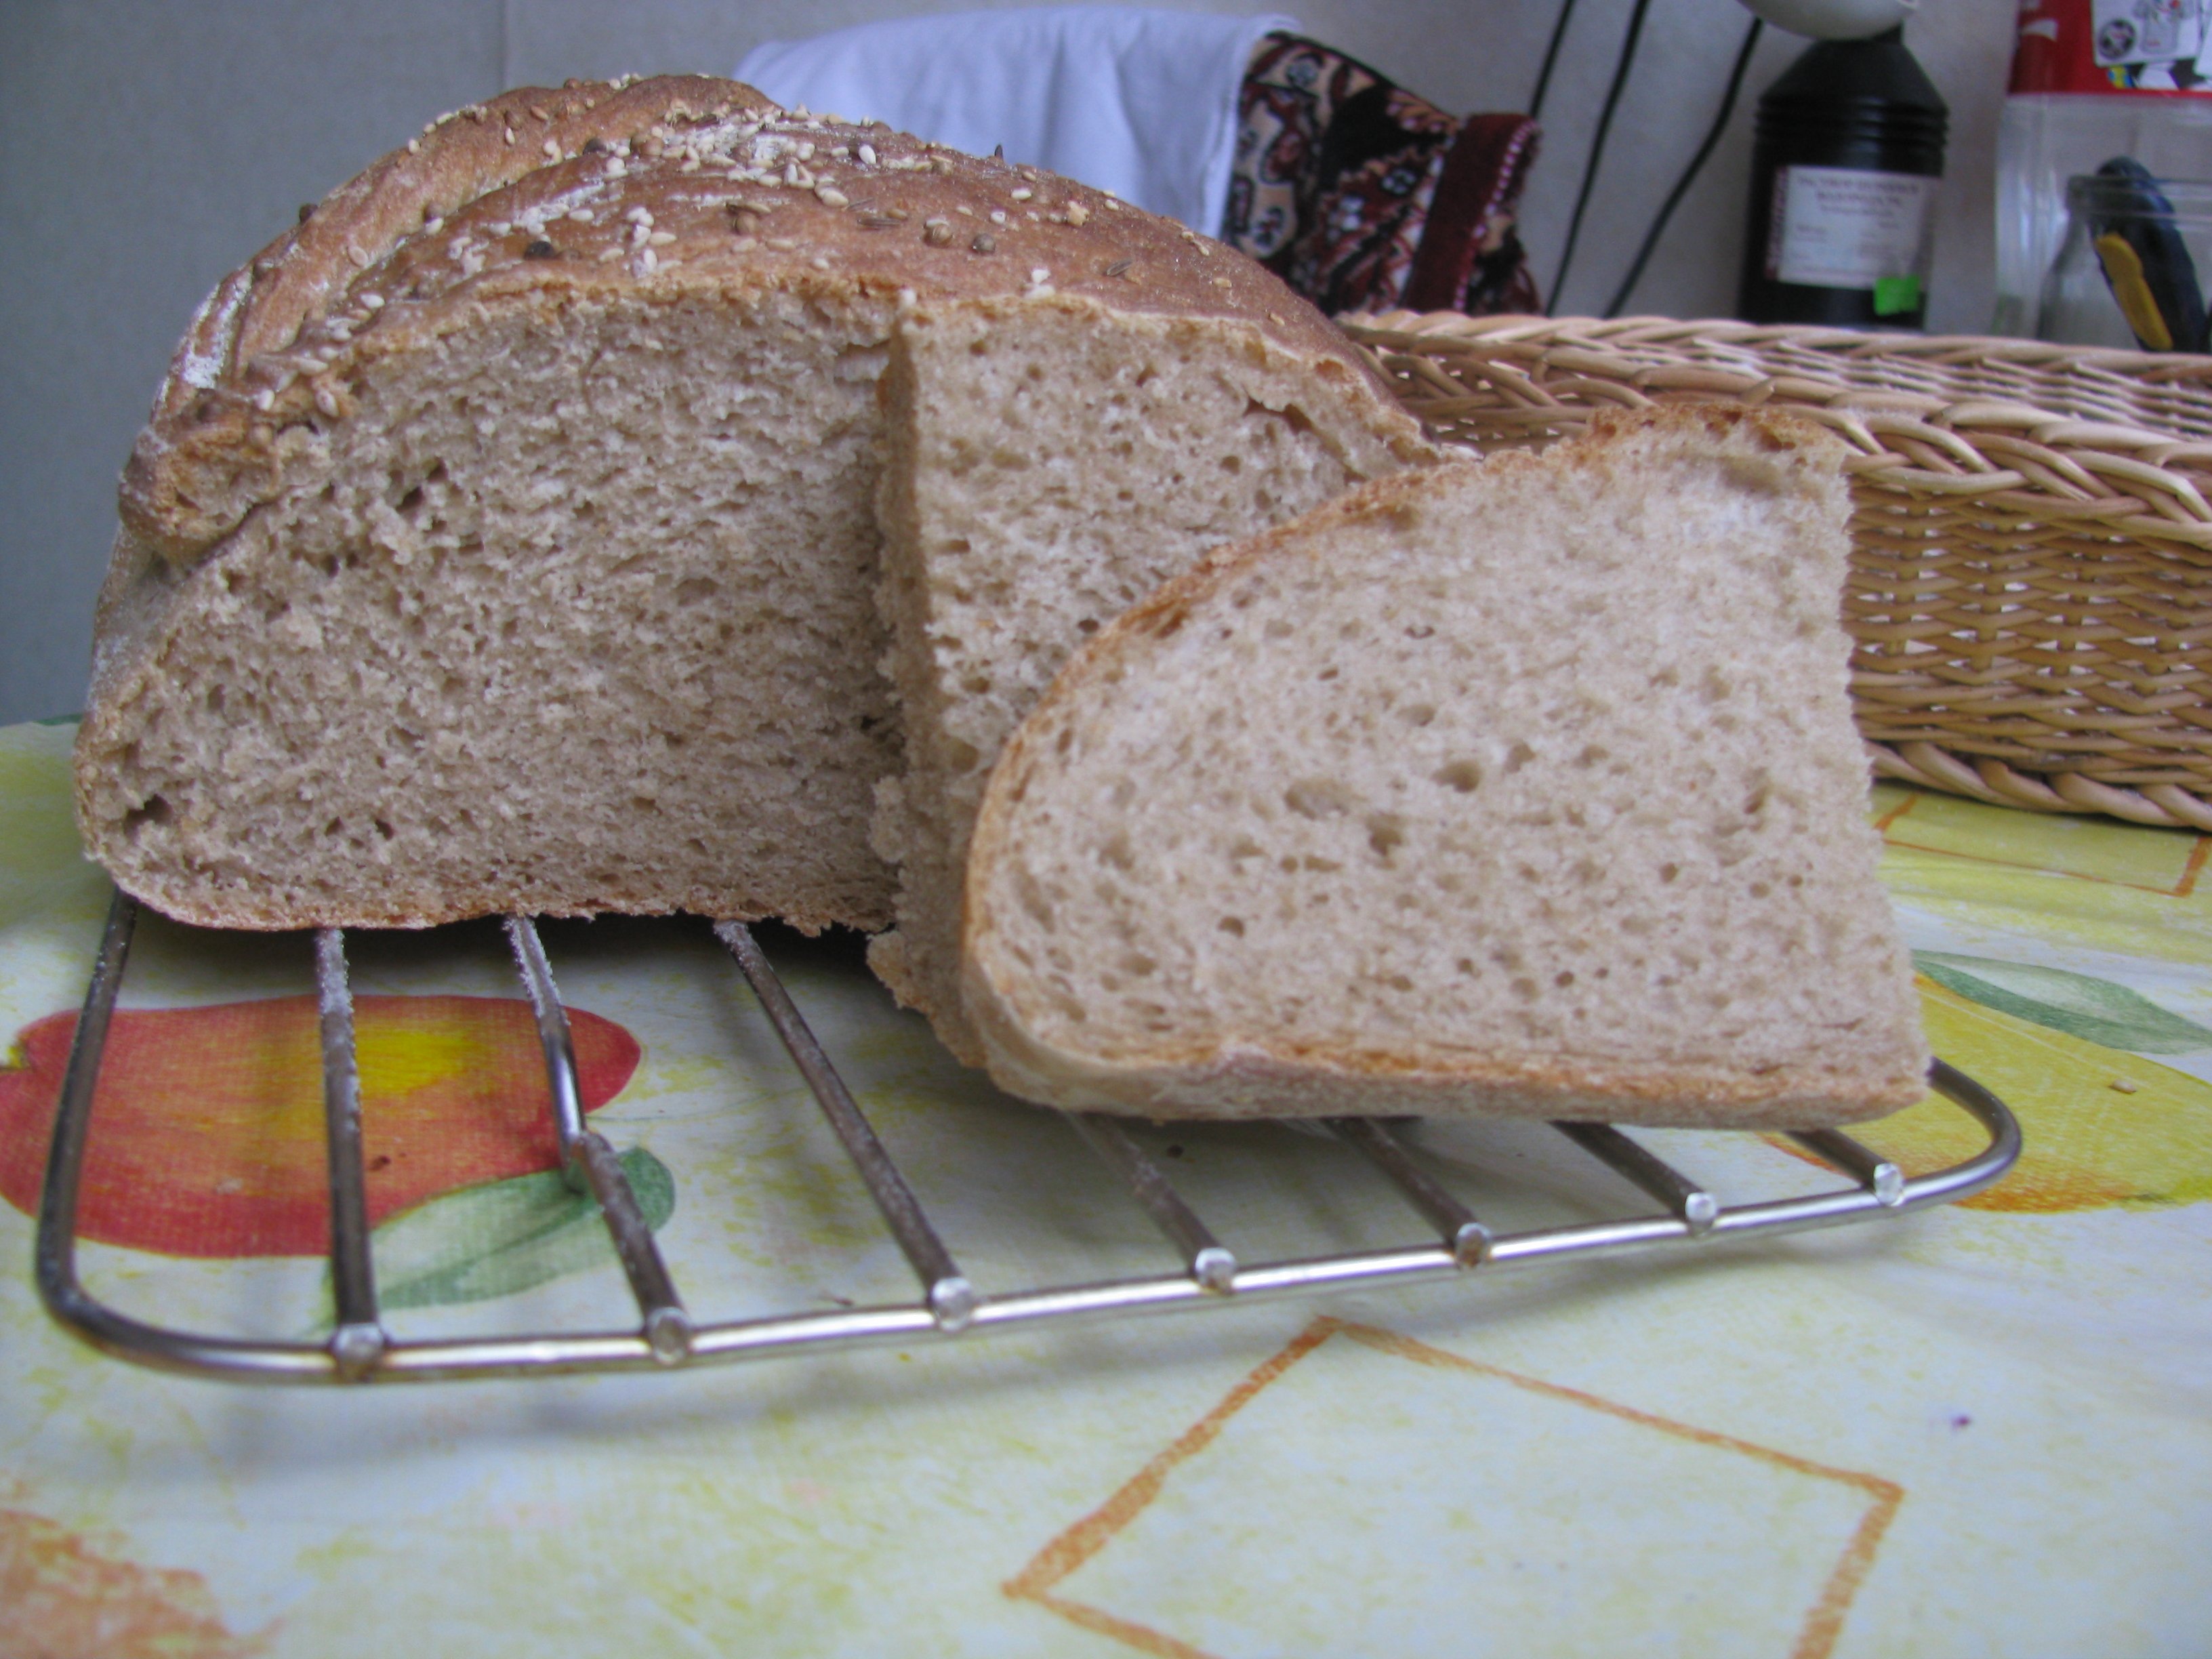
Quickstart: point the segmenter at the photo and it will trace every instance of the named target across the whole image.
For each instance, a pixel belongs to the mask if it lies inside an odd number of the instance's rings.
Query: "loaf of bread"
[[[191,325],[122,483],[122,527],[97,622],[94,684],[77,749],[77,812],[87,846],[125,888],[180,920],[234,927],[422,925],[491,912],[686,911],[878,928],[891,919],[895,875],[869,842],[876,787],[901,770],[900,713],[881,666],[891,642],[878,607],[886,365],[916,359],[895,447],[939,417],[924,465],[969,466],[1011,491],[1032,438],[1060,434],[1021,502],[1035,550],[1126,520],[1150,534],[1158,498],[1210,499],[1221,482],[1147,453],[1103,495],[1069,471],[1069,441],[1132,382],[1157,386],[1164,430],[1219,420],[1250,434],[1208,453],[1284,471],[1272,510],[1285,518],[1321,488],[1421,458],[1419,432],[1324,319],[1249,261],[1071,181],[794,109],[726,81],[675,78],[516,91],[445,119],[335,192],[216,289]],[[1194,534],[1238,533],[1274,519],[1189,507]]]
[[[994,1079],[1013,1092],[1052,1103],[1170,1116],[1419,1113],[1592,1117],[1651,1124],[1811,1126],[1884,1113],[1919,1098],[1927,1060],[1906,956],[1875,872],[1878,842],[1865,822],[1866,764],[1850,717],[1839,609],[1848,506],[1840,445],[1809,425],[1735,410],[1601,416],[1583,441],[1383,479],[1206,560],[1103,630],[1067,665],[1007,745],[984,797],[967,868],[963,993]]]

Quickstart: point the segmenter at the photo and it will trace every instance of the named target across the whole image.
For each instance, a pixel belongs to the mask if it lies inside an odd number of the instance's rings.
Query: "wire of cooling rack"
[[[1966,1163],[1916,1177],[1838,1131],[1805,1131],[1790,1138],[1852,1184],[1803,1196],[1729,1206],[1619,1129],[1595,1122],[1553,1125],[1570,1141],[1654,1199],[1661,1212],[1501,1234],[1483,1222],[1424,1169],[1404,1137],[1377,1119],[1326,1119],[1326,1128],[1381,1172],[1431,1231],[1428,1240],[1396,1248],[1251,1264],[1239,1263],[1114,1117],[1068,1113],[1073,1127],[1123,1182],[1182,1260],[1181,1273],[981,1294],[964,1274],[744,924],[714,925],[817,1101],[921,1284],[917,1302],[702,1324],[686,1310],[615,1152],[583,1119],[568,1017],[533,922],[511,916],[506,931],[542,1041],[564,1175],[595,1199],[640,1313],[635,1328],[477,1339],[393,1340],[379,1316],[362,1173],[360,1095],[343,934],[324,929],[314,945],[325,1076],[335,1328],[324,1343],[270,1341],[181,1332],[147,1323],[108,1307],[82,1288],[76,1267],[77,1200],[102,1051],[125,973],[138,904],[119,891],[112,904],[63,1082],[39,1215],[35,1276],[43,1302],[57,1321],[106,1353],[159,1369],[237,1382],[310,1383],[416,1381],[666,1367],[881,1343],[957,1339],[999,1328],[1447,1278],[1538,1261],[1596,1255],[1879,1219],[1966,1197],[2002,1178],[2021,1152],[2018,1124],[1996,1097],[1939,1060],[1929,1083],[1981,1124],[1990,1144]]]

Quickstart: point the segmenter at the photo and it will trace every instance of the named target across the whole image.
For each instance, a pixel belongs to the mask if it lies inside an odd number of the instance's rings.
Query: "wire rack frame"
[[[1326,1119],[1334,1136],[1376,1168],[1430,1230],[1423,1241],[1395,1248],[1253,1264],[1239,1263],[1114,1117],[1070,1112],[1067,1121],[1146,1212],[1182,1260],[1177,1273],[981,1295],[963,1273],[744,924],[726,921],[714,926],[795,1063],[919,1280],[915,1302],[702,1323],[688,1311],[611,1146],[584,1121],[568,1022],[534,922],[510,916],[505,927],[547,1063],[553,1119],[568,1182],[595,1198],[640,1313],[635,1328],[492,1338],[394,1340],[380,1321],[364,1188],[351,995],[342,932],[323,929],[314,940],[325,1103],[334,1328],[324,1343],[250,1340],[169,1330],[113,1310],[86,1291],[76,1273],[76,1211],[103,1048],[125,974],[138,904],[118,891],[112,904],[63,1081],[38,1220],[35,1278],[45,1306],[67,1328],[112,1356],[175,1372],[246,1383],[358,1383],[655,1369],[870,1345],[957,1339],[998,1329],[1450,1278],[1534,1261],[1599,1255],[1881,1219],[1966,1197],[2000,1180],[2020,1155],[2020,1128],[1996,1096],[1939,1060],[1930,1085],[1981,1124],[1990,1144],[1971,1160],[1916,1177],[1838,1131],[1798,1132],[1791,1139],[1851,1184],[1808,1195],[1730,1206],[1611,1125],[1560,1121],[1555,1129],[1655,1200],[1657,1212],[1516,1232],[1496,1232],[1427,1172],[1404,1137],[1377,1119]]]

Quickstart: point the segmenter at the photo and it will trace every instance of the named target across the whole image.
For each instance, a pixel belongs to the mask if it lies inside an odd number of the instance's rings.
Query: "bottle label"
[[[2203,21],[2197,0],[2093,0],[2093,45],[2095,63],[2102,68],[2134,64],[2172,63],[2196,58],[2203,42]]]
[[[1877,314],[1890,315],[1917,310],[1928,263],[1930,222],[1938,179],[1919,175],[1817,167],[1778,167],[1765,270],[1770,280],[1807,286],[1872,292]]]
[[[2009,91],[2014,94],[2072,93],[2173,97],[2212,95],[2212,0],[2021,0]]]

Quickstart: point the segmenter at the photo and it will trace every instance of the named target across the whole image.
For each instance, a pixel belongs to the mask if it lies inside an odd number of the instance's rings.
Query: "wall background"
[[[981,7],[984,0],[6,0],[0,10],[0,723],[73,712],[82,702],[92,607],[112,538],[113,482],[184,323],[207,290],[322,194],[439,113],[513,84],[671,70],[727,74],[750,46],[892,15]],[[1603,307],[1656,208],[1707,126],[1749,18],[1733,0],[1654,0],[1559,313]],[[1284,0],[1270,7],[1218,0],[1185,9],[1287,11],[1322,38],[1454,112],[1527,106],[1558,0]],[[2014,26],[2014,0],[1925,0],[1907,38],[1953,111],[1929,316],[1939,332],[1986,327],[1992,291],[1992,154]],[[1754,100],[1804,44],[1769,28],[1728,134],[1677,216],[1628,308],[1682,316],[1724,315],[1732,303]],[[1547,138],[1528,191],[1524,234],[1547,295],[1594,125],[1632,0],[1580,0],[1544,110]]]

